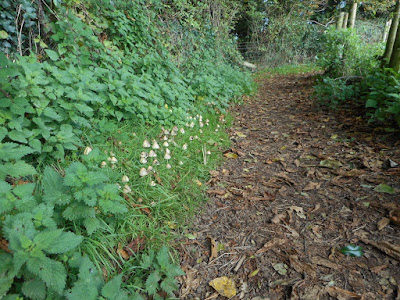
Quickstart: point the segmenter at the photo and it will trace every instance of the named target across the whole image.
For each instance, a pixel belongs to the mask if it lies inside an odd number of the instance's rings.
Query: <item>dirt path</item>
[[[226,299],[208,284],[213,279],[226,276],[235,282],[237,294],[232,299],[392,299],[400,299],[400,228],[393,221],[400,221],[400,169],[394,162],[400,163],[400,152],[395,133],[372,131],[355,114],[322,112],[310,99],[313,82],[312,74],[275,77],[261,82],[260,93],[241,106],[233,109],[236,121],[230,130],[233,145],[223,166],[212,174],[208,190],[211,200],[194,224],[192,232],[195,238],[185,240],[181,252],[182,258],[181,265],[187,274],[181,280],[180,299]],[[360,257],[346,256],[338,250],[350,244],[361,246],[365,254]]]

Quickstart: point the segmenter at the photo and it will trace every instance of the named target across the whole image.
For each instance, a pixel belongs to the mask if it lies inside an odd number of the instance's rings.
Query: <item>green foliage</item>
[[[400,127],[400,75],[389,68],[385,70],[377,70],[366,77],[363,83],[363,92],[362,97],[365,101],[365,105],[368,110],[368,115],[372,121],[377,121],[389,123],[397,123]]]
[[[345,101],[359,96],[359,90],[358,86],[354,85],[348,84],[346,79],[334,78],[327,77],[318,79],[317,84],[314,88],[314,94],[318,97],[319,103],[332,109],[336,109],[340,105],[344,103]]]
[[[183,125],[188,115],[209,112],[214,124],[227,105],[252,89],[250,74],[241,72],[234,64],[240,58],[231,39],[223,37],[196,15],[194,5],[191,13],[197,23],[194,30],[189,19],[172,21],[185,35],[181,42],[174,43],[174,34],[166,35],[160,17],[166,17],[164,4],[159,1],[63,1],[14,1],[9,7],[7,1],[0,2],[0,8],[5,8],[0,15],[0,45],[4,50],[0,57],[0,238],[8,242],[8,249],[0,250],[0,297],[42,299],[141,299],[143,295],[151,295],[156,299],[160,298],[157,292],[164,291],[171,296],[178,287],[174,277],[184,274],[171,260],[166,246],[157,251],[167,231],[164,223],[167,215],[182,222],[187,214],[182,214],[184,200],[175,195],[167,196],[165,189],[145,192],[164,203],[154,219],[146,218],[136,210],[127,208],[133,197],[123,193],[118,184],[123,168],[137,171],[138,163],[128,156],[119,166],[102,168],[102,162],[108,162],[108,155],[96,149],[83,156],[78,154],[85,144],[98,143],[106,144],[113,140],[122,123],[124,127],[146,126],[141,136],[147,136],[149,127]],[[177,172],[183,183],[170,183],[168,175],[160,177],[175,194],[179,191],[188,198],[202,191],[195,183],[186,184],[187,175],[194,167],[204,178],[209,174],[205,166],[207,158],[204,153],[198,157],[193,154],[185,159],[194,164]],[[118,242],[154,228],[158,230],[155,245],[149,242],[148,248],[155,250],[133,255],[125,265],[115,250]],[[22,36],[7,27],[16,22],[22,26]],[[124,155],[131,155],[139,146],[133,143],[130,148],[121,150]],[[149,183],[137,176],[135,184],[148,187]],[[223,26],[227,26],[232,17],[225,15]],[[202,13],[208,13],[208,5],[202,4]],[[109,265],[107,276],[100,269]],[[103,251],[107,253],[107,257],[95,255]],[[225,10],[229,8],[229,2],[224,2]],[[124,141],[132,138],[131,131]],[[38,23],[42,32],[35,29]],[[159,131],[152,136],[157,139]],[[19,6],[23,14],[18,15]],[[29,28],[21,24],[32,24]]]
[[[383,44],[367,44],[351,29],[338,30],[334,27],[330,27],[325,33],[322,43],[323,47],[318,55],[317,63],[321,68],[325,70],[327,76],[334,78],[346,76],[364,76],[369,73],[372,69],[377,67],[379,63],[376,57],[378,57],[383,50]]]

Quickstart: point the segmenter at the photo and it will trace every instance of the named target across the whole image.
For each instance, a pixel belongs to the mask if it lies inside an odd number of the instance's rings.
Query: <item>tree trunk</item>
[[[346,29],[348,26],[349,13],[346,12],[344,15],[343,26],[342,25],[343,29]]]
[[[355,0],[351,9],[349,19],[349,26],[347,27],[351,28],[354,28],[355,24],[356,17],[358,4],[356,0]]]
[[[388,34],[391,26],[392,20],[393,19],[390,19],[387,21],[386,22],[382,38],[382,42],[385,43],[387,42]]]
[[[337,29],[340,30],[343,28],[344,12],[340,12],[337,22]]]
[[[398,28],[400,13],[400,0],[396,0],[396,4],[395,9],[393,20],[390,28],[388,37],[385,49],[385,51],[382,57],[382,66],[385,66],[390,59],[391,61],[392,52],[394,45]]]
[[[388,67],[393,69],[396,73],[397,72],[399,71],[400,63],[400,30],[398,29],[397,28],[397,32],[393,47]]]

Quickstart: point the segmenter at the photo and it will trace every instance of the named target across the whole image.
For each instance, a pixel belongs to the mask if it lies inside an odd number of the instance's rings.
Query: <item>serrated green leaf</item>
[[[360,257],[364,254],[362,248],[359,246],[353,245],[349,245],[340,249],[340,252],[346,255],[354,257]]]
[[[153,295],[156,294],[156,293],[159,288],[159,282],[161,278],[160,273],[159,275],[158,271],[153,271],[148,277],[145,284],[146,290],[149,295]]]
[[[169,295],[173,295],[174,291],[175,291],[179,288],[178,287],[176,280],[172,277],[168,276],[162,281],[160,285],[161,289],[167,293]]]
[[[88,235],[91,235],[101,227],[100,221],[96,218],[94,217],[84,218],[83,224],[85,227]]]
[[[164,244],[157,254],[156,258],[158,262],[162,269],[164,269],[168,266],[170,258],[169,260],[169,256],[168,249]]]
[[[374,188],[374,191],[382,193],[395,194],[396,192],[394,188],[386,184],[380,184]]]
[[[36,275],[45,282],[46,286],[50,287],[59,294],[62,294],[66,283],[66,278],[67,276],[65,268],[62,263],[54,260],[47,257],[31,257],[27,262],[27,267],[29,271]]]
[[[48,246],[43,250],[46,252],[52,254],[59,254],[67,252],[75,248],[83,241],[83,237],[75,234],[71,232],[62,232],[60,236]]]
[[[122,279],[122,274],[116,276],[108,282],[106,283],[102,289],[102,296],[107,298],[108,299],[123,299],[119,297],[124,293],[121,289]],[[126,294],[125,297],[126,299]]]
[[[4,144],[0,144],[0,155],[1,159],[7,161],[14,160],[18,160],[25,156],[26,155],[33,153],[34,151],[33,149],[27,146],[21,145],[14,143],[2,143]]]
[[[34,175],[36,174],[36,170],[30,165],[23,161],[18,161],[15,163],[7,163],[3,165],[0,165],[0,180],[4,179],[7,175],[8,175],[15,178],[24,177],[30,175]]]
[[[46,287],[45,283],[41,280],[37,278],[27,281],[25,281],[22,285],[22,291],[25,296],[32,299],[36,299],[41,300],[46,298]]]
[[[69,203],[72,197],[68,193],[68,187],[64,186],[63,179],[61,175],[56,172],[53,168],[47,166],[44,171],[43,182],[43,187],[44,193],[43,200],[46,202],[58,205],[63,205]]]

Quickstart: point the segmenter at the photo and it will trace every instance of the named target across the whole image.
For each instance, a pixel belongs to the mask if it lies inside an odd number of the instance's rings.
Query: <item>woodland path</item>
[[[181,248],[181,265],[187,275],[180,278],[181,286],[179,299],[226,299],[208,285],[215,278],[226,276],[235,280],[237,295],[230,299],[311,299],[400,299],[400,222],[396,225],[394,221],[400,221],[400,167],[393,167],[395,162],[400,163],[399,134],[371,128],[353,111],[330,112],[322,110],[311,101],[313,74],[299,75],[279,76],[260,80],[259,94],[232,110],[235,120],[230,132],[233,147],[225,154],[226,160],[219,170],[212,171],[208,191],[211,199],[191,227],[195,239],[185,239]],[[346,256],[337,250],[350,244],[361,246],[365,254],[360,257]],[[390,185],[394,190],[382,184]]]

